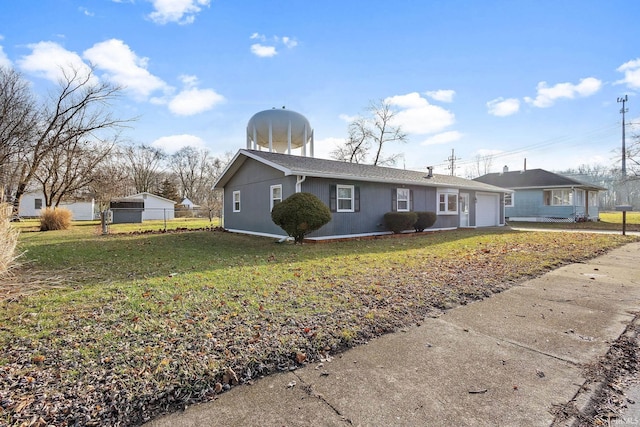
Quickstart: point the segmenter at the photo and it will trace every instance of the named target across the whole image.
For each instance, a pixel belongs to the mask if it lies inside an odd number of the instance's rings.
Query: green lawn
[[[503,290],[517,282],[568,262],[589,258],[637,238],[627,236],[567,233],[515,232],[508,229],[465,230],[326,244],[276,244],[274,240],[215,231],[198,231],[175,233],[130,233],[137,228],[111,229],[112,234],[102,235],[97,222],[52,232],[22,232],[19,250],[26,251],[16,285],[4,284],[0,313],[0,424],[19,425],[37,415],[50,424],[135,425],[162,412],[207,399],[230,386],[274,371],[291,369],[421,319],[431,314]]]
[[[509,225],[515,227],[537,228],[546,229],[563,229],[586,230],[622,231],[622,212],[600,212],[600,221],[596,221],[575,223],[554,223],[532,222],[521,222],[509,221]],[[640,231],[640,212],[627,212],[626,219],[626,231]]]

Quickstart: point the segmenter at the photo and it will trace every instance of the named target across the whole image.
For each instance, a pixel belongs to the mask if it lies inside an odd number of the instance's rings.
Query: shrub
[[[71,226],[72,213],[69,209],[56,207],[57,208],[47,208],[42,211],[40,217],[40,231],[59,230],[66,230]]]
[[[282,228],[289,236],[294,238],[295,243],[301,243],[305,235],[320,228],[331,220],[331,213],[329,209],[319,198],[312,194],[303,192],[294,194],[273,207],[271,214],[272,219],[274,223]]]
[[[414,212],[389,212],[384,215],[384,220],[386,228],[394,233],[400,233],[406,230],[412,229],[417,220],[417,214]]]
[[[15,265],[15,261],[18,257],[15,253],[16,246],[18,241],[19,232],[17,228],[13,227],[10,222],[12,210],[11,204],[0,203],[0,277],[3,276]]]
[[[417,216],[417,220],[414,225],[414,229],[418,232],[421,232],[435,224],[437,217],[436,212],[426,211],[416,212]]]

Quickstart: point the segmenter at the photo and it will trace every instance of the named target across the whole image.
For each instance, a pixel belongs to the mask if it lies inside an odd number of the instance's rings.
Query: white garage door
[[[476,226],[481,227],[494,226],[499,225],[500,221],[499,214],[499,207],[500,199],[498,194],[477,194],[476,217]]]

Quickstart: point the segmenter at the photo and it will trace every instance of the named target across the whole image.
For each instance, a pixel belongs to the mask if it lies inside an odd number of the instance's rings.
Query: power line
[[[512,156],[526,152],[535,151],[559,144],[563,144],[567,147],[570,147],[585,144],[585,139],[590,139],[590,143],[594,143],[594,137],[598,137],[596,141],[603,139],[609,139],[611,136],[611,131],[619,126],[616,124],[612,124],[589,131],[581,135],[568,135],[557,137],[547,140],[527,145],[511,150],[499,152],[491,155],[492,159],[497,159]],[[476,159],[457,161],[457,167],[474,164]],[[446,163],[442,163],[434,165],[436,167],[445,167],[451,170],[451,161],[448,157]],[[576,141],[572,143],[567,143],[572,140]]]
[[[451,155],[446,159],[449,163],[448,169],[450,169],[450,173],[452,177],[453,176],[456,168],[456,161],[461,159],[460,158],[456,158],[454,149],[451,150]]]

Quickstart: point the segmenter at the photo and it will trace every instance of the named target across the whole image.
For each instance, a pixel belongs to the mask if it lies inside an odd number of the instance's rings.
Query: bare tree
[[[635,134],[637,135],[633,135],[632,143],[627,147],[626,159],[628,163],[627,165],[627,171],[632,179],[640,179],[640,134]]]
[[[210,156],[208,150],[195,148],[190,146],[185,146],[170,157],[169,164],[171,169],[178,178],[180,185],[180,193],[183,198],[188,198],[196,203],[200,202],[197,196],[200,188],[208,173],[208,162]]]
[[[364,118],[360,117],[351,122],[348,127],[348,136],[344,144],[340,146],[331,152],[331,157],[337,160],[344,161],[351,163],[365,163],[371,147],[371,137],[370,132],[367,126],[367,122]]]
[[[383,158],[382,153],[383,147],[390,142],[406,142],[407,138],[407,134],[401,130],[401,126],[393,124],[393,120],[396,115],[388,102],[382,100],[376,103],[371,103],[369,107],[369,111],[372,115],[373,119],[372,123],[373,127],[372,132],[373,144],[376,148],[376,152],[373,163],[375,165],[391,165],[395,164],[400,155],[394,155]]]
[[[219,177],[230,162],[233,156],[231,152],[227,152],[223,156],[214,158],[212,165],[212,181],[207,184],[206,191],[202,192],[200,203],[202,208],[207,211],[209,220],[212,221],[214,217],[221,217],[222,215],[223,194],[222,190],[213,189],[213,184]]]
[[[371,102],[367,110],[368,116],[357,118],[349,124],[349,134],[344,144],[331,153],[332,158],[355,163],[365,163],[369,161],[369,155],[373,156],[370,162],[374,165],[394,165],[402,155],[397,154],[384,157],[383,148],[392,142],[407,142],[407,135],[402,129],[400,125],[394,124],[396,113],[389,102],[382,100],[376,102]]]
[[[13,192],[12,187],[17,184],[16,176],[20,169],[19,155],[24,146],[24,142],[32,139],[36,121],[36,106],[31,93],[28,82],[17,72],[10,68],[0,67],[0,202],[5,201],[7,195]]]
[[[101,215],[110,207],[110,202],[115,198],[127,195],[131,189],[131,183],[123,152],[116,147],[112,150],[110,154],[99,166],[94,169],[91,182],[87,184],[87,189],[92,193]]]
[[[213,184],[228,162],[230,158],[229,154],[222,158],[213,157],[207,149],[199,149],[188,146],[183,148],[171,156],[170,163],[171,170],[176,176],[180,184],[180,190],[182,197],[188,198],[192,201],[198,204],[203,204],[210,198],[212,190]]]
[[[477,154],[475,157],[474,167],[475,171],[475,177],[481,176],[487,174],[491,172],[493,161],[493,155],[491,154],[481,155],[483,154]]]
[[[44,160],[56,149],[74,140],[104,140],[103,135],[122,127],[128,121],[114,118],[109,108],[111,102],[115,100],[122,88],[106,82],[97,81],[92,72],[84,72],[74,69],[63,69],[58,90],[52,93],[49,99],[37,112],[35,129],[33,137],[25,141],[20,153],[19,160],[21,164],[18,183],[13,204],[14,214],[17,215],[22,196],[40,168]]]
[[[109,157],[115,145],[115,140],[108,140],[98,141],[79,138],[71,138],[52,148],[44,157],[38,170],[35,175],[35,179],[39,182],[44,195],[44,202],[47,207],[57,207],[62,200],[87,188],[98,176],[96,172]]]
[[[147,192],[154,193],[158,192],[162,181],[161,174],[164,160],[166,156],[162,150],[142,144],[143,145],[129,146],[124,148],[124,159],[130,171],[132,181],[136,192]]]

